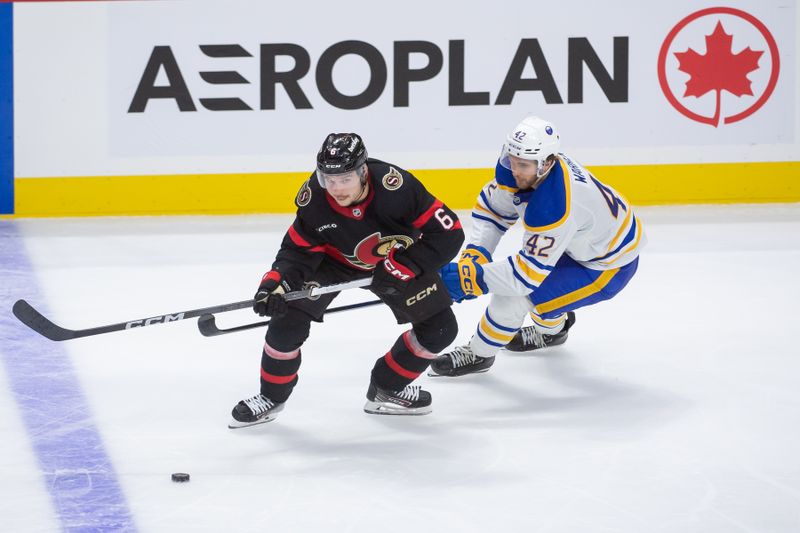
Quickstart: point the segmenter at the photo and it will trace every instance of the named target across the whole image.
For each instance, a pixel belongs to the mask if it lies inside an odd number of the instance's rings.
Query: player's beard
[[[363,201],[366,197],[368,193],[369,187],[369,182],[365,180],[362,184],[361,189],[359,193],[352,202],[351,202],[345,206],[350,207],[358,204]]]

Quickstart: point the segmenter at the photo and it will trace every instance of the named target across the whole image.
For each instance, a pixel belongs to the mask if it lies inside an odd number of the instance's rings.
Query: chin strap
[[[555,165],[555,160],[553,163],[548,169],[544,171],[542,170],[546,167],[547,159],[538,161],[536,175],[538,179],[544,178]]]

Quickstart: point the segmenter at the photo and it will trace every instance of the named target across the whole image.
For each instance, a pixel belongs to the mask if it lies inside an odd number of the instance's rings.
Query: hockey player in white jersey
[[[457,263],[449,263],[440,272],[455,302],[491,293],[491,300],[469,343],[434,359],[429,375],[456,376],[489,370],[499,349],[524,352],[563,343],[576,319],[573,310],[611,298],[624,288],[637,269],[639,252],[645,242],[643,229],[630,204],[612,188],[599,181],[585,168],[560,151],[560,138],[554,124],[533,116],[526,118],[508,135],[496,167],[495,178],[483,187],[472,212],[473,224],[470,240]],[[524,226],[522,245],[516,255],[492,261],[492,254],[506,231],[521,218]],[[533,325],[520,329],[527,314],[533,319]]]

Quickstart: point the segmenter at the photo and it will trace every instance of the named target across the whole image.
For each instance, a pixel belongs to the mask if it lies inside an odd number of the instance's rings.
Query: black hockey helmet
[[[324,176],[348,173],[352,171],[358,171],[366,162],[368,156],[366,148],[360,136],[355,133],[332,133],[327,136],[317,156],[317,175],[320,183],[324,188]]]

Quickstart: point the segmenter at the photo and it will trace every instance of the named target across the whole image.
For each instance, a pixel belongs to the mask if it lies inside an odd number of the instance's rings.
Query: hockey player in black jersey
[[[366,412],[376,414],[422,415],[431,412],[431,394],[411,383],[427,369],[433,358],[453,341],[457,333],[457,322],[451,308],[451,298],[437,271],[457,254],[464,239],[460,221],[450,209],[430,194],[413,175],[395,165],[369,158],[362,139],[355,133],[334,133],[327,136],[317,156],[317,169],[301,187],[295,200],[297,207],[296,218],[288,230],[271,268],[262,279],[255,298],[254,312],[272,317],[266,335],[261,364],[260,393],[237,404],[232,411],[231,429],[270,421],[281,411],[298,380],[302,345],[308,336],[311,321],[319,321],[337,293],[322,295],[318,299],[286,301],[281,294],[313,284],[328,285],[373,276],[370,289],[392,310],[398,323],[410,323],[412,328],[400,335],[388,351],[375,362],[367,391]]]

